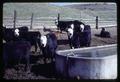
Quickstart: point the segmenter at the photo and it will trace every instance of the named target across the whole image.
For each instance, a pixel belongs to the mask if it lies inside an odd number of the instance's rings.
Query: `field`
[[[100,16],[100,19],[104,19],[105,20],[109,19],[116,20],[116,14],[117,10],[116,8],[116,4],[100,4],[92,5],[94,4],[89,5],[91,4],[85,5],[86,4],[82,5],[79,5],[72,7],[74,5],[66,6],[61,6],[51,5],[48,3],[4,3],[3,6],[3,17],[7,17],[5,16],[9,17],[13,16],[14,13],[13,13],[15,9],[17,11],[18,17],[27,17],[31,16],[32,13],[36,14],[35,15],[35,17],[56,17],[58,13],[60,13],[62,18],[60,19],[63,19],[67,17],[69,17],[75,19],[80,19],[82,17],[84,19],[92,19],[96,16]],[[79,8],[75,8],[78,6],[79,6]]]
[[[60,13],[60,20],[79,20],[85,23],[86,24],[90,24],[94,29],[95,25],[95,20],[97,15],[99,18],[99,26],[107,26],[112,25],[116,26],[117,25],[116,20],[117,22],[117,9],[116,4],[98,4],[92,5],[94,4],[82,5],[77,5],[61,6],[51,5],[48,3],[5,3],[4,5],[3,3],[3,24],[7,26],[8,24],[13,25],[14,10],[16,10],[17,14],[17,17],[18,25],[25,25],[29,26],[30,24],[30,19],[33,12],[33,25],[35,29],[37,27],[35,26],[40,26],[44,24],[45,25],[54,25],[55,19],[57,19],[58,13]],[[4,20],[6,17],[9,19]],[[10,18],[11,18],[10,21],[9,18]],[[25,23],[25,24],[22,23],[26,22]],[[26,20],[27,19],[29,20]]]

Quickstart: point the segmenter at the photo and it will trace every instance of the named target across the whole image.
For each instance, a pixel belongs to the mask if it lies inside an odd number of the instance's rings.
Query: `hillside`
[[[87,3],[85,4],[78,4],[66,5],[66,7],[74,8],[77,9],[82,10],[86,9],[100,11],[98,10],[103,10],[101,11],[106,10],[115,10],[116,8],[116,4],[114,4],[116,3],[112,4],[102,3],[104,4],[100,3],[88,3],[90,4]]]
[[[116,18],[117,8],[117,7],[115,3],[113,4],[105,4],[97,3],[95,4],[92,3],[88,4],[82,4],[68,5],[64,7],[66,7],[74,9],[77,9],[84,12],[85,13],[87,13],[92,16],[97,16],[97,15],[102,19],[106,19],[110,20],[108,19],[112,20],[116,20],[117,16]]]
[[[5,3],[3,6],[3,17],[9,17],[13,16],[14,12],[15,9],[17,12],[17,16],[20,17],[31,17],[31,14],[34,13],[34,17],[36,18],[41,17],[57,17],[57,14],[60,13],[61,19],[62,21],[65,18],[69,17],[69,18],[81,20],[79,19],[87,19],[94,20],[97,15],[98,17],[99,15],[100,19],[105,20],[110,20],[108,19],[116,20],[117,16],[116,18],[116,8],[115,6],[105,5],[104,6],[99,4],[91,5],[81,4],[83,5],[77,5],[61,6],[49,5],[49,3]]]

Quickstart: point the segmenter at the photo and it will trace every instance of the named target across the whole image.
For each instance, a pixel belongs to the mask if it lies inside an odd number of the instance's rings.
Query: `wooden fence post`
[[[58,13],[58,17],[57,19],[59,22],[60,18],[60,13]]]
[[[98,29],[98,16],[96,16],[96,29]]]
[[[60,18],[60,13],[58,13],[57,22],[58,23],[57,26],[57,30],[61,30],[60,29],[58,26]]]
[[[33,19],[33,14],[32,12],[31,21],[30,29],[32,29]]]
[[[80,13],[80,21],[82,21],[81,14],[81,10]]]
[[[14,16],[13,23],[14,23],[13,27],[15,30],[16,26],[16,20],[17,14],[15,9],[14,11]]]

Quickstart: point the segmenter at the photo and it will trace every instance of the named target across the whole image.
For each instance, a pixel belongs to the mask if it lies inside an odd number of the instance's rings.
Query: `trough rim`
[[[62,56],[68,58],[76,58],[81,59],[79,58],[84,59],[104,59],[108,58],[106,59],[116,57],[117,59],[117,51],[115,54],[107,56],[101,57],[80,57],[76,56],[78,57],[74,56],[61,55],[58,53],[66,52],[67,51],[72,52],[73,50],[76,51],[81,50],[79,51],[84,50],[86,50],[100,48],[104,48],[113,47],[117,47],[117,44],[109,44],[111,45],[98,46],[91,47],[83,48],[72,49],[66,50],[60,50],[56,51],[57,55]]]

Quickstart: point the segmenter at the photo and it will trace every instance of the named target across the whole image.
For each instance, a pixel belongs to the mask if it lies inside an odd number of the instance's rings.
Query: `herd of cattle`
[[[2,28],[3,32],[3,41],[4,39],[5,43],[3,43],[3,62],[5,66],[4,66],[5,68],[10,66],[20,62],[24,59],[26,63],[26,70],[30,70],[29,59],[30,52],[31,46],[33,46],[35,47],[35,51],[36,53],[38,46],[40,50],[41,50],[44,57],[44,61],[46,61],[47,58],[52,58],[54,61],[55,53],[56,55],[56,50],[58,46],[57,42],[57,38],[54,32],[49,32],[49,33],[45,35],[41,35],[40,31],[30,31],[29,32],[28,27],[24,26],[25,27],[15,28],[8,28],[4,27]],[[86,25],[83,23],[77,20],[73,20],[75,21],[61,21],[55,22],[59,30],[60,28],[61,32],[63,31],[67,32],[68,38],[68,42],[71,48],[71,49],[83,47],[89,47],[91,43],[91,29],[90,25]],[[12,62],[12,64],[9,63]]]

